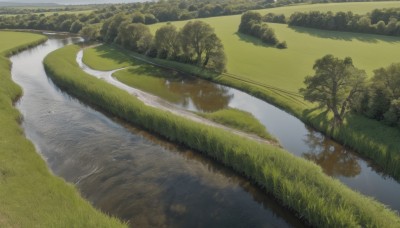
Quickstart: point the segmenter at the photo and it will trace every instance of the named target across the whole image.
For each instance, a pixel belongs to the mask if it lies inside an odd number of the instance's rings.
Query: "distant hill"
[[[124,3],[143,2],[147,0],[15,0],[11,2],[9,1],[11,0],[0,0],[0,7],[4,7],[29,6],[51,6],[68,5],[72,5],[93,4],[97,4],[116,3]]]
[[[16,1],[12,2],[4,2],[0,1],[0,7],[20,7],[24,6],[31,7],[53,7],[60,6],[59,4],[53,3],[37,3],[33,2],[29,3],[24,3]]]

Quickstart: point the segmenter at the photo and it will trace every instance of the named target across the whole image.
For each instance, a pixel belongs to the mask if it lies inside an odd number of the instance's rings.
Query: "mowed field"
[[[384,36],[334,31],[327,31],[296,27],[298,28],[290,28],[284,24],[268,24],[274,29],[279,40],[285,40],[288,45],[288,49],[283,50],[263,45],[258,39],[236,33],[240,22],[240,15],[230,16],[201,19],[212,26],[223,43],[228,59],[228,73],[239,75],[244,78],[255,80],[270,85],[296,92],[303,86],[304,77],[313,73],[312,67],[316,59],[320,58],[327,54],[332,54],[342,58],[348,56],[353,58],[354,63],[358,68],[365,69],[370,77],[373,73],[373,69],[386,66],[391,63],[400,61],[399,55],[400,51],[400,38]],[[359,5],[358,9],[369,11],[381,5],[400,6],[400,2],[380,3],[374,4],[364,3],[319,4],[311,5],[307,5],[307,7],[330,9],[341,10],[347,11],[353,9],[355,5]],[[181,28],[188,21],[181,21],[171,23]],[[153,32],[164,24],[160,23],[150,26]],[[288,9],[296,11],[295,6],[278,8],[282,11]],[[306,5],[296,6],[302,10]]]

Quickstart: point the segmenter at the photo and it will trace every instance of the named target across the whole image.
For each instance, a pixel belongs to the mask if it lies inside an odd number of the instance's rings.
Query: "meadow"
[[[21,115],[13,106],[13,102],[17,100],[22,94],[22,89],[11,80],[11,62],[6,58],[12,54],[44,42],[48,38],[36,34],[12,32],[0,32],[1,41],[0,48],[0,129],[0,227],[126,227],[119,220],[108,216],[93,208],[90,203],[83,199],[73,185],[67,183],[62,179],[52,175],[45,162],[40,155],[36,152],[33,144],[25,138],[24,133],[20,125]]]
[[[291,209],[300,217],[314,226],[333,227],[395,227],[400,225],[400,220],[398,216],[381,204],[370,198],[361,195],[349,189],[338,181],[323,174],[321,168],[309,161],[296,157],[288,152],[275,146],[262,144],[233,134],[221,129],[201,124],[146,105],[130,94],[94,77],[87,74],[81,70],[75,60],[80,47],[71,44],[48,55],[44,61],[45,68],[53,82],[62,89],[81,100],[144,129],[157,134],[173,142],[184,145],[190,148],[203,153],[213,158],[256,182],[269,193],[273,195],[285,206]]]

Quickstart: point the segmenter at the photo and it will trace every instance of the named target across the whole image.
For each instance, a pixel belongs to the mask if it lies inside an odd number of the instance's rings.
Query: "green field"
[[[1,41],[0,46],[0,139],[0,227],[125,227],[122,223],[115,218],[111,218],[94,209],[91,204],[82,198],[74,186],[51,174],[45,162],[35,149],[32,143],[26,139],[19,123],[21,117],[19,112],[13,107],[13,103],[22,93],[22,89],[12,82],[10,72],[11,62],[5,57],[21,50],[28,46],[37,44],[44,41],[46,37],[34,34],[11,32],[0,32]]]
[[[227,68],[228,72],[243,77],[295,92],[303,86],[304,77],[313,73],[312,67],[316,59],[320,58],[327,54],[332,54],[339,57],[344,57],[348,56],[352,57],[356,67],[366,70],[371,77],[373,70],[394,62],[400,61],[398,53],[400,53],[400,38],[343,32],[330,31],[326,31],[304,28],[290,28],[286,25],[282,24],[269,24],[274,29],[279,40],[285,40],[288,45],[288,49],[278,49],[264,45],[256,38],[244,35],[237,34],[238,26],[240,22],[240,15],[232,16],[201,19],[214,27],[218,36],[222,41],[224,45],[228,60]],[[150,26],[153,32],[164,24],[161,23]],[[172,24],[181,27],[187,22],[174,22]]]

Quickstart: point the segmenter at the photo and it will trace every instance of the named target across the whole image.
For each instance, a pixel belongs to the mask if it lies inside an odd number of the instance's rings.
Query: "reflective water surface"
[[[106,116],[63,93],[47,78],[42,65],[43,58],[50,52],[78,39],[71,38],[65,39],[52,38],[44,44],[12,57],[13,66],[12,71],[13,79],[23,87],[24,95],[17,105],[24,117],[23,126],[27,135],[34,143],[54,173],[75,184],[82,194],[86,198],[96,207],[107,213],[114,215],[130,223],[134,227],[302,227],[303,225],[293,214],[281,207],[270,197],[246,180],[227,169],[195,152],[174,145],[147,133]]]
[[[178,75],[169,71],[165,71],[165,77],[157,77],[158,84],[157,91],[152,91],[148,89],[146,91],[156,95],[163,89],[162,94],[173,94],[163,98],[179,107],[192,111],[205,112],[215,111],[228,107],[236,108],[252,113],[280,142],[284,148],[296,155],[311,160],[321,166],[324,172],[329,175],[337,178],[345,184],[354,189],[364,194],[375,198],[395,210],[400,211],[400,184],[394,179],[383,174],[367,160],[361,157],[357,153],[327,138],[322,134],[308,127],[298,119],[279,109],[261,100],[235,89],[215,84],[214,83],[185,75]],[[149,77],[140,75],[140,69],[144,67],[140,66],[135,69],[129,69],[134,76],[132,77],[142,80],[138,77]],[[174,94],[178,94],[181,99],[172,99]],[[118,72],[114,74],[118,76]],[[154,77],[152,81],[154,84]]]

